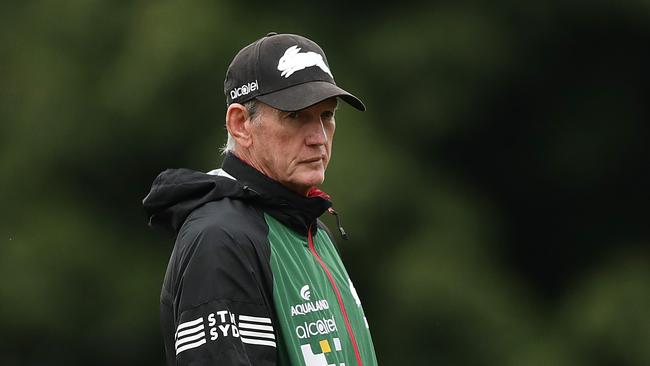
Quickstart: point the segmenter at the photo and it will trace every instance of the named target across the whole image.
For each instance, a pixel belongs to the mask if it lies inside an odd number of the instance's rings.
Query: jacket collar
[[[223,170],[234,177],[243,185],[244,189],[254,192],[259,198],[255,201],[263,210],[280,222],[301,234],[306,235],[311,225],[315,230],[317,225],[313,225],[316,221],[332,204],[327,195],[323,194],[308,197],[297,194],[280,183],[266,176],[231,153],[227,153],[222,165]]]

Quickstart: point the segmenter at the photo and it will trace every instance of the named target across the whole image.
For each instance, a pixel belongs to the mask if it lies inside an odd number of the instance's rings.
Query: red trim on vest
[[[329,201],[331,201],[331,196],[326,193],[315,187],[313,187],[308,191],[307,196],[308,197],[320,197],[325,199]]]
[[[346,327],[352,343],[356,358],[358,366],[362,366],[360,354],[356,340],[343,302],[342,297],[338,288],[331,273],[324,262],[321,258],[316,251],[313,241],[312,232],[312,227],[310,226],[308,233],[308,241],[310,249],[312,253],[319,263],[325,272],[335,292],[344,320]],[[324,192],[320,191],[319,192],[324,194]]]

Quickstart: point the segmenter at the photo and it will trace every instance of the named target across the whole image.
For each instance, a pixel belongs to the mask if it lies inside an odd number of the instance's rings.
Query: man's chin
[[[324,172],[313,171],[311,172],[305,172],[296,176],[296,178],[292,180],[291,185],[298,187],[298,189],[301,193],[305,193],[312,187],[317,186],[323,183],[324,179]]]

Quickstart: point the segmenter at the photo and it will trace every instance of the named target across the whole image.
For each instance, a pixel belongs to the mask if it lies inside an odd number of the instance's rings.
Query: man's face
[[[321,184],[324,180],[325,172],[331,155],[332,141],[335,130],[335,121],[334,116],[337,103],[336,98],[331,98],[305,109],[295,112],[283,112],[264,104],[260,105],[259,120],[251,125],[252,144],[249,151],[252,164],[266,175],[301,194],[306,194],[311,187]]]

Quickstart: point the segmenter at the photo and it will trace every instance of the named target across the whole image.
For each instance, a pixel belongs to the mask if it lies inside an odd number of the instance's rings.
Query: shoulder
[[[221,200],[210,202],[194,210],[188,217],[179,231],[178,238],[194,239],[199,238],[203,241],[208,240],[214,245],[218,246],[232,242],[243,242],[265,238],[268,230],[261,211],[243,201],[226,198]]]
[[[317,219],[317,226],[320,231],[322,231],[329,240],[328,240],[331,245],[334,249],[337,255],[341,256],[341,253],[336,241],[332,233],[325,223],[324,223],[319,219]]]
[[[226,199],[205,204],[191,213],[179,232],[171,261],[174,267],[176,289],[183,283],[183,308],[194,306],[214,298],[227,299],[246,302],[259,302],[260,295],[256,283],[257,279],[251,274],[265,272],[260,266],[262,253],[269,251],[262,217],[255,208],[236,200]]]
[[[174,269],[174,273],[183,274],[188,266],[197,269],[206,269],[213,268],[221,263],[231,265],[237,262],[248,262],[256,256],[269,250],[266,246],[268,229],[261,213],[256,208],[238,200],[225,199],[209,202],[193,211],[185,221],[178,233],[170,262]]]
[[[331,231],[327,226],[321,219],[317,219],[317,225],[318,229],[323,230],[332,241],[334,241],[334,238]]]

